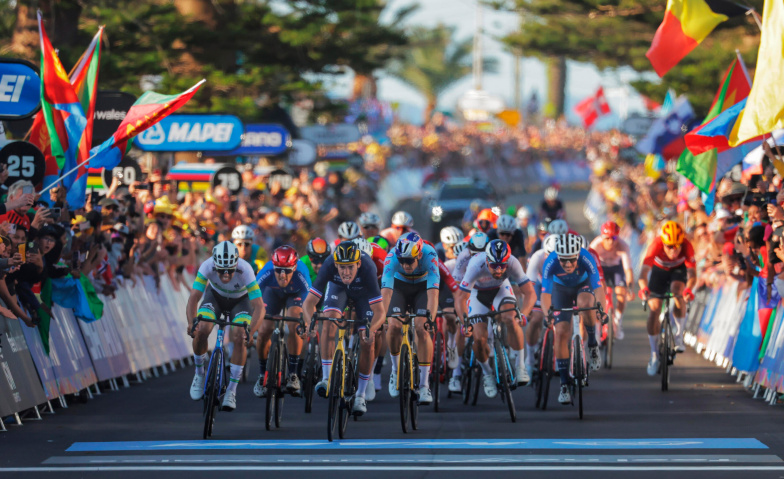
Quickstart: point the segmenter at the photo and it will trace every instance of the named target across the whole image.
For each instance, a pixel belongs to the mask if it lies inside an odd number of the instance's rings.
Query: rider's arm
[[[438,256],[434,249],[430,247],[426,254],[423,254],[422,261],[424,260],[427,271],[427,289],[434,289],[438,291],[441,279]]]
[[[595,297],[598,301],[602,301],[605,296],[605,290],[603,284],[602,278],[599,272],[599,268],[592,254],[585,252],[588,254],[581,254],[579,258],[580,261],[589,273],[589,281]]]
[[[322,266],[315,280],[308,291],[308,295],[303,304],[303,312],[306,325],[309,325],[318,303],[322,297],[327,286],[329,279],[333,277],[336,271],[334,260],[331,255],[326,260]]]
[[[629,246],[624,242],[619,253],[624,271],[627,285],[632,286],[634,280],[634,276],[631,259]]]
[[[640,275],[638,279],[638,285],[641,291],[642,291],[648,288],[648,276],[651,270],[651,266],[644,264],[641,269]]]
[[[693,288],[696,282],[696,264],[693,247],[691,243],[687,241],[684,245],[686,258],[684,263],[687,269],[687,280],[686,287],[690,290]]]
[[[429,288],[427,291],[427,296],[428,310],[430,311],[432,319],[435,319],[438,310],[439,294],[439,288]]]
[[[439,259],[438,265],[441,279],[453,293],[458,289],[459,285],[454,279],[451,274],[448,268]]]
[[[200,302],[203,295],[203,290],[196,289],[195,284],[190,294],[186,308],[186,318],[188,325],[189,331],[191,327],[192,329],[193,321],[197,314],[198,307]]]
[[[522,314],[528,317],[533,309],[537,299],[534,283],[532,281],[528,281],[520,286],[515,287],[523,294],[524,298],[522,303],[521,310]]]

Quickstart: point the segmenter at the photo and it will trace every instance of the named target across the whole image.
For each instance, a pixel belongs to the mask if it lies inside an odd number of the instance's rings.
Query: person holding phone
[[[3,206],[7,211],[0,213],[0,223],[7,222],[21,226],[28,230],[31,226],[31,222],[27,215],[27,213],[32,206],[35,200],[34,188],[31,182],[25,180],[21,180],[14,183],[9,189],[7,202]]]

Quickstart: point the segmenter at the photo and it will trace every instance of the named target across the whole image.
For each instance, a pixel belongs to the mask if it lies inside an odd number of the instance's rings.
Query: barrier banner
[[[16,413],[46,402],[46,397],[40,383],[37,379],[37,374],[19,321],[10,319],[0,316],[0,379],[0,417]]]
[[[759,365],[759,354],[763,336],[758,317],[759,305],[759,297],[756,293],[758,285],[758,278],[755,277],[751,287],[747,307],[742,320],[733,352],[732,359],[733,364],[738,370],[749,373],[756,372]]]
[[[131,287],[131,282],[126,280],[123,284],[116,292],[116,298],[109,302],[105,303],[104,317],[112,319],[115,323],[118,331],[123,332],[120,336],[129,362],[130,373],[134,374],[142,370],[152,367],[149,355],[147,355],[144,343],[143,331],[139,326],[138,321],[135,317],[131,306],[130,297],[128,292]]]
[[[97,378],[80,331],[72,312],[54,304],[52,308],[52,320],[50,324],[50,357],[58,382],[59,389],[61,395],[76,393],[97,382]]]
[[[96,374],[100,381],[104,381],[119,377],[130,373],[130,364],[122,341],[113,319],[107,315],[105,309],[103,318],[92,322],[76,321],[80,328]],[[106,304],[112,299],[99,295],[100,299]]]
[[[56,376],[50,358],[45,352],[41,338],[37,328],[22,327],[23,333],[40,380],[47,399],[49,400],[56,399],[60,395]]]
[[[784,335],[781,330],[782,320],[784,317],[784,308],[778,307],[776,317],[771,319],[773,325],[770,338],[762,360],[755,376],[755,381],[765,387],[773,387],[777,388],[780,378],[780,371],[778,370],[782,343],[784,343]]]

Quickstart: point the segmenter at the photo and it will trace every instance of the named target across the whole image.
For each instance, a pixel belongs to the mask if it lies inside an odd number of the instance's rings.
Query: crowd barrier
[[[106,382],[110,389],[119,389],[118,379],[127,388],[129,375],[140,381],[152,375],[164,374],[175,367],[175,362],[192,357],[191,338],[187,336],[184,319],[184,313],[189,293],[183,285],[174,285],[168,276],[162,275],[159,288],[152,277],[123,281],[113,297],[99,296],[104,305],[103,317],[90,323],[76,318],[73,311],[57,305],[53,306],[48,338],[49,353],[37,328],[29,328],[20,321],[0,316],[0,430],[5,430],[4,418],[12,417],[18,425],[24,417],[40,418],[41,406],[53,413],[51,401],[58,400],[63,407],[67,407],[64,397],[75,393],[87,399],[100,391],[96,383]]]

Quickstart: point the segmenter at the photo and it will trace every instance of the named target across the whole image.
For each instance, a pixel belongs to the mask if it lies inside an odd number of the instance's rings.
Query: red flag
[[[659,103],[644,95],[640,95],[643,101],[644,105],[644,107],[648,110],[653,112],[658,111],[661,109],[662,105]]]
[[[574,107],[574,111],[582,118],[585,128],[590,128],[599,117],[610,113],[610,108],[608,104],[602,87],[599,87],[595,94],[586,98],[580,102]]]

